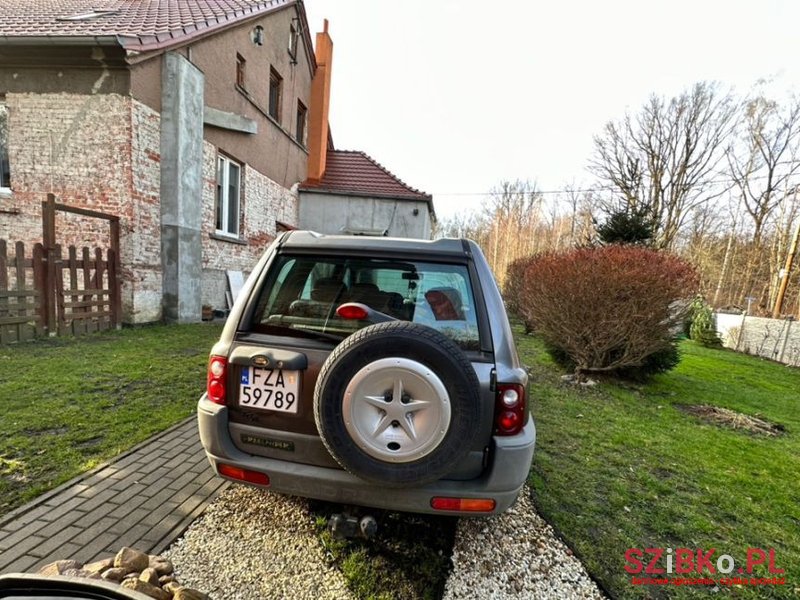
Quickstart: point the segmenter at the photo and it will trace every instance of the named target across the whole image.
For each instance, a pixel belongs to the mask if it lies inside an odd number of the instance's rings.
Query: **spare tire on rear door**
[[[472,448],[481,426],[491,420],[480,398],[479,380],[468,359],[454,341],[432,328],[404,321],[394,321],[366,327],[344,340],[331,354],[322,367],[315,387],[314,406],[316,424],[324,444],[343,468],[364,480],[384,485],[424,484],[439,479],[453,469]]]

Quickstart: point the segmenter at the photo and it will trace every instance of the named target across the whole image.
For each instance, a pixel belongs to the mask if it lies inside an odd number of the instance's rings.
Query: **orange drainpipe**
[[[307,182],[311,184],[318,184],[324,175],[325,171],[328,146],[329,125],[328,121],[329,113],[333,43],[328,33],[328,20],[325,18],[323,31],[316,34],[316,47],[315,52],[317,68],[312,82],[309,115],[308,148],[309,152]]]

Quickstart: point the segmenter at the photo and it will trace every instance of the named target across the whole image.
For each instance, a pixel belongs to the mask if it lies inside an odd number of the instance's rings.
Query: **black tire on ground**
[[[490,417],[491,407],[485,407],[481,401],[479,380],[471,364],[460,348],[448,337],[429,327],[404,321],[394,321],[366,327],[347,338],[334,350],[323,365],[315,387],[314,400],[315,421],[323,442],[331,454],[345,470],[367,481],[387,486],[421,485],[441,478],[453,469],[473,447],[482,428]],[[381,460],[364,452],[348,433],[344,420],[343,404],[345,392],[353,376],[368,364],[383,358],[407,358],[422,364],[431,370],[444,384],[450,399],[450,425],[444,437],[437,446],[421,458],[410,462],[390,462]]]

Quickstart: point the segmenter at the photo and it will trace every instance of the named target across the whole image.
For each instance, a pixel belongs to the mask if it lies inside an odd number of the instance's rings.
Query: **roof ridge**
[[[431,195],[419,189],[413,187],[405,182],[386,167],[384,166],[363,150],[343,150],[335,149],[334,152],[342,152],[356,154],[360,154],[365,158],[392,178],[403,187],[414,193],[428,197],[432,197]]]

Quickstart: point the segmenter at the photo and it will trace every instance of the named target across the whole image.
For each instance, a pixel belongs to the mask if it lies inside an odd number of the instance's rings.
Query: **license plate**
[[[279,369],[269,369],[254,367],[244,367],[241,372],[239,396],[239,402],[240,406],[249,408],[290,413],[298,413],[299,381],[299,371],[290,371]]]

